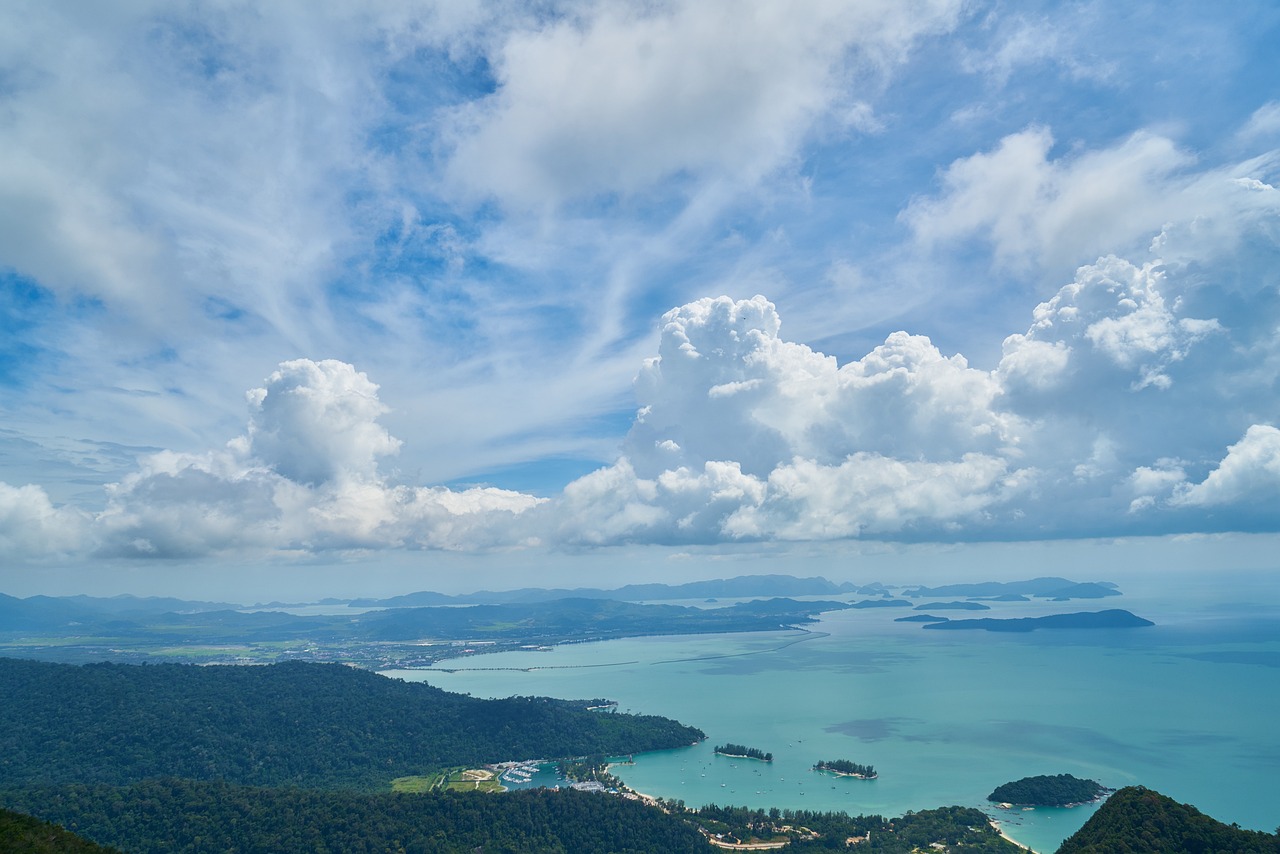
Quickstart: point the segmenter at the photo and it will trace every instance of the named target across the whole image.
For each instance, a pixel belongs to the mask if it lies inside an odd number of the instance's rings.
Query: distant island
[[[749,758],[769,762],[773,761],[773,754],[769,752],[764,752],[756,748],[732,743],[727,743],[723,745],[717,745],[714,749],[714,753],[735,758]]]
[[[987,618],[956,620],[928,623],[921,627],[927,630],[982,630],[1000,632],[1030,632],[1039,629],[1090,629],[1135,628],[1154,626],[1153,622],[1137,616],[1126,610],[1113,609],[1097,612],[1083,612],[1024,618]]]
[[[1022,806],[1051,806],[1056,807],[1073,806],[1097,800],[1111,791],[1096,781],[1078,778],[1070,774],[1032,776],[1004,784],[996,788],[987,798],[990,802]]]
[[[945,585],[932,588],[923,586],[903,591],[902,596],[917,598],[930,597],[934,598],[949,597],[982,598],[1010,601],[1018,601],[1020,597],[1029,596],[1057,601],[1087,598],[1094,599],[1122,595],[1115,584],[1110,582],[1077,582],[1059,577],[1042,577],[1023,581],[966,583]]]
[[[813,766],[815,770],[831,772],[841,776],[848,776],[863,779],[876,779],[878,775],[873,766],[856,763],[842,759],[835,760],[821,760]]]
[[[975,611],[986,610],[990,610],[990,606],[985,605],[979,602],[965,601],[951,601],[949,602],[939,602],[925,603],[915,606],[914,610],[970,610]]]

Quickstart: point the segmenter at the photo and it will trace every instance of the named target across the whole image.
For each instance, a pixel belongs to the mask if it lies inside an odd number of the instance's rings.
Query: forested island
[[[835,760],[820,760],[813,766],[815,770],[832,772],[844,776],[850,776],[865,779],[875,779],[878,775],[873,766],[861,764],[842,759]]]
[[[988,796],[988,800],[995,803],[1004,803],[1021,806],[1073,806],[1097,800],[1111,791],[1096,781],[1078,778],[1070,774],[1059,774],[1028,777],[999,786]]]
[[[764,752],[756,748],[732,743],[715,746],[714,753],[735,758],[749,758],[769,762],[773,761],[773,754],[769,752]]]

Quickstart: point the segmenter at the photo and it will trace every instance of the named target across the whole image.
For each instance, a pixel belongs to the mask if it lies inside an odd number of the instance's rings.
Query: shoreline
[[[716,751],[713,751],[713,755],[726,757],[729,758],[746,759],[771,763],[773,760],[769,758],[751,756],[740,754],[734,754]]]
[[[839,771],[829,768],[819,768],[815,766],[811,769],[822,773],[828,773],[843,777],[849,777],[864,780],[871,780],[878,779],[878,772],[870,775],[866,775],[850,772],[845,772]]]
[[[1011,836],[1004,830],[999,821],[989,816],[988,819],[990,824],[1002,838],[1011,843],[1032,854],[1039,854],[1034,849]]]

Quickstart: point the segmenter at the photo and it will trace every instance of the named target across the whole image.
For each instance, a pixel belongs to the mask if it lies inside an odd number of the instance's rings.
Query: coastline
[[[988,816],[989,823],[1003,839],[1011,843],[1032,854],[1039,854],[1034,849],[1011,836],[1005,831],[997,819]]]
[[[746,759],[764,762],[772,762],[773,760],[768,758],[751,756],[740,754],[734,754],[717,751],[713,751],[713,755],[739,759]]]
[[[870,775],[866,775],[850,772],[845,772],[839,771],[829,768],[819,768],[815,766],[812,770],[820,772],[829,773],[841,777],[849,777],[864,780],[871,780],[878,779],[878,772]]]

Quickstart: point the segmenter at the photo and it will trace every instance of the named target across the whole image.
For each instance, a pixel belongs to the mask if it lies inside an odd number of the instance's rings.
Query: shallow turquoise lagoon
[[[1113,787],[1141,783],[1245,828],[1273,830],[1280,821],[1273,780],[1280,765],[1280,612],[1272,589],[1160,580],[1098,603],[992,603],[992,612],[967,616],[1020,616],[1121,606],[1159,623],[1148,629],[1017,634],[938,631],[893,621],[910,608],[829,612],[805,631],[642,638],[560,646],[553,650],[488,655],[390,675],[486,697],[537,694],[569,698],[610,697],[625,710],[670,716],[705,730],[708,741],[688,748],[641,755],[614,772],[639,791],[700,805],[712,802],[894,815],[946,804],[978,805],[1000,820],[1010,835],[1040,851],[1051,851],[1086,820],[1095,807],[1002,811],[985,802],[985,795],[1002,782],[1034,774],[1074,773]],[[811,771],[819,759],[846,759],[875,766],[881,777],[866,781]],[[773,763],[714,756],[713,745],[731,741],[774,753]]]

